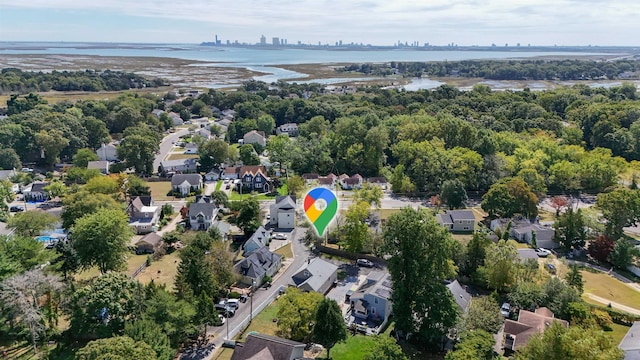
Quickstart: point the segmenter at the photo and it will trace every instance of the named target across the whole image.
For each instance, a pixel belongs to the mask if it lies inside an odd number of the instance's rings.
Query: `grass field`
[[[282,255],[285,259],[289,258],[293,258],[293,254],[291,246],[291,244],[289,244],[287,245],[282,247],[275,251],[276,254],[278,254]]]
[[[603,273],[594,273],[586,271],[581,271],[584,283],[584,292],[593,294],[611,301],[640,310],[640,292],[607,274]],[[600,305],[604,305],[603,304],[595,302],[587,296],[583,296],[585,301]]]
[[[609,335],[612,339],[614,344],[619,344],[622,340],[630,328],[631,327],[614,323],[611,325],[612,331],[605,332],[605,334]]]
[[[343,360],[361,360],[368,349],[372,347],[375,343],[375,339],[373,337],[361,335],[350,336],[350,334],[345,342],[335,345],[331,351],[331,358]],[[321,358],[326,358],[326,352],[323,353]]]
[[[249,197],[253,197],[257,199],[258,201],[265,200],[274,200],[276,196],[270,196],[264,193],[255,193],[255,192],[247,194],[248,193],[243,193],[242,195],[236,191],[232,191],[229,196],[229,200],[233,201],[237,201],[245,199]]]
[[[54,91],[44,92],[38,92],[36,93],[51,104],[57,103],[63,101],[69,101],[74,102],[80,100],[112,100],[117,98],[122,94],[130,92],[137,93],[156,93],[160,94],[171,90],[171,87],[162,87],[158,88],[136,89],[121,91],[108,92],[110,91],[92,92],[75,91],[65,92]],[[0,103],[5,104],[8,99],[9,99],[10,95],[0,95]]]
[[[153,261],[150,266],[137,276],[137,280],[144,284],[148,283],[152,280],[157,284],[162,284],[166,285],[168,290],[172,290],[179,262],[179,251],[174,252],[164,256],[157,261]]]
[[[245,336],[251,332],[256,332],[269,335],[276,335],[277,327],[277,323],[272,320],[277,318],[277,314],[279,309],[279,304],[277,299],[272,304],[268,306],[254,318],[249,327],[242,333],[236,337],[236,340],[244,340]]]
[[[167,194],[171,189],[171,182],[146,182],[146,185],[150,187],[151,195],[155,201],[160,201],[172,200],[175,198],[171,196],[167,196]]]
[[[219,191],[220,190],[223,183],[223,181],[222,180],[218,180],[216,184],[215,191]]]
[[[195,154],[191,154],[175,153],[171,153],[167,158],[167,160],[177,160],[184,159],[199,158],[199,155]]]
[[[385,220],[388,219],[391,215],[396,213],[400,211],[400,209],[380,209],[379,211],[381,220]]]

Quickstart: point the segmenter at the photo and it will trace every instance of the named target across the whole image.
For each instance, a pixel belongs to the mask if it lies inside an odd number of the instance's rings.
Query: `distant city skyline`
[[[272,1],[242,0],[221,4],[204,0],[181,2],[165,0],[98,0],[88,1],[66,0],[40,0],[18,1],[0,0],[0,41],[27,41],[187,43],[213,42],[215,34],[225,41],[253,44],[261,43],[260,36],[264,35],[266,44],[274,44],[275,38],[287,40],[287,45],[324,43],[334,46],[336,42],[390,46],[400,42],[445,46],[449,44],[489,46],[493,43],[497,45],[568,46],[600,45],[605,46],[627,46],[640,45],[636,37],[640,15],[640,2],[636,0],[484,0],[432,0],[421,2],[406,0],[295,0],[276,0]]]

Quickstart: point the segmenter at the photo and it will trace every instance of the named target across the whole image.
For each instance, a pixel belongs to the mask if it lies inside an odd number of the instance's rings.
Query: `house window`
[[[374,303],[377,304],[378,304],[378,298],[374,298]]]
[[[374,307],[371,308],[371,313],[374,314],[376,314],[376,308]],[[377,300],[376,298],[376,302],[377,304]]]

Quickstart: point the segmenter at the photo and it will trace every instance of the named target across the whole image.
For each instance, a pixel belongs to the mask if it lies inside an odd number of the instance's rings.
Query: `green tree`
[[[613,266],[619,269],[626,269],[628,266],[633,264],[636,257],[640,256],[640,251],[629,239],[625,238],[619,238],[615,243],[613,250],[609,256],[610,261]]]
[[[521,214],[527,217],[535,217],[537,214],[537,208],[538,198],[530,189],[528,185],[520,178],[507,178],[499,181],[495,184],[491,186],[489,190],[483,197],[481,207],[488,212],[491,217],[510,217],[517,213]]]
[[[75,193],[70,194],[63,199],[63,203],[64,207],[61,215],[63,228],[70,229],[75,224],[76,220],[86,215],[91,214],[101,209],[121,209],[121,205],[112,197],[108,195],[98,193],[94,194],[90,194],[85,191],[80,191]]]
[[[448,231],[438,225],[433,215],[425,210],[416,210],[412,208],[404,208],[398,213],[392,215],[387,221],[384,228],[385,251],[392,256],[388,262],[391,276],[394,284],[392,295],[393,311],[397,328],[407,333],[412,333],[416,340],[425,345],[436,345],[448,329],[455,325],[457,317],[457,307],[448,289],[442,283],[442,279],[449,278],[454,275],[452,259],[455,243]]]
[[[270,161],[273,163],[278,163],[281,171],[284,165],[288,165],[290,163],[293,156],[292,152],[293,150],[293,145],[291,140],[288,135],[281,134],[279,135],[270,137],[267,143],[267,149],[269,156]]]
[[[200,158],[200,166],[203,171],[209,171],[212,169],[219,167],[221,163],[225,162],[229,155],[229,145],[224,141],[217,139],[212,139],[207,141],[198,147],[198,151]]]
[[[87,131],[87,144],[90,149],[96,150],[100,148],[102,144],[109,142],[109,133],[105,123],[102,121],[92,116],[88,116],[81,118],[84,122],[84,126]]]
[[[15,197],[15,193],[13,191],[13,185],[8,179],[0,180],[0,221],[6,221],[8,214],[9,206],[8,208],[8,203],[12,201]]]
[[[340,307],[336,301],[328,298],[323,298],[318,305],[315,316],[312,335],[314,341],[324,346],[327,350],[327,359],[330,359],[330,349],[339,342],[346,340],[347,336],[346,328]]]
[[[340,230],[341,243],[345,250],[353,253],[362,251],[364,247],[367,243],[370,236],[367,224],[363,221],[369,216],[370,205],[368,203],[360,201],[352,204],[345,213],[345,221]]]
[[[79,149],[73,157],[73,165],[76,167],[87,168],[89,161],[97,161],[98,157],[96,153],[91,149],[87,148],[82,148],[84,149]]]
[[[515,284],[509,293],[508,298],[512,306],[522,309],[529,310],[533,310],[545,303],[545,294],[542,286],[532,281],[522,281]]]
[[[66,311],[70,318],[70,329],[76,338],[87,339],[112,336],[121,332],[124,328],[127,321],[132,321],[140,317],[142,313],[142,306],[144,299],[144,290],[142,285],[137,281],[124,274],[114,273],[108,273],[98,277],[90,284],[74,290],[66,306]]]
[[[370,348],[366,349],[366,352],[362,360],[408,360],[407,356],[402,352],[402,348],[398,345],[393,337],[382,335],[376,335],[372,338],[374,339],[373,344]]]
[[[126,255],[130,241],[133,233],[129,225],[129,218],[122,210],[108,209],[100,209],[95,212],[84,216],[76,220],[75,224],[72,229],[73,235],[73,243],[76,249],[81,266],[85,269],[96,265],[103,274],[110,271],[123,269],[126,265]]]
[[[640,190],[633,190],[625,188],[619,188],[607,193],[602,193],[597,196],[596,205],[600,210],[604,219],[606,220],[606,227],[605,234],[615,241],[623,235],[623,228],[635,225],[640,219]]]
[[[294,195],[294,196],[298,194],[304,189],[305,185],[305,180],[301,177],[297,175],[295,175],[288,178],[287,182],[287,186],[288,194],[290,195]]]
[[[582,301],[581,297],[577,290],[560,279],[556,277],[551,277],[542,285],[545,293],[545,298],[542,304],[554,313],[556,317],[563,319],[569,319],[569,304]]]
[[[404,165],[399,165],[394,168],[393,174],[391,178],[392,191],[397,194],[410,194],[416,192],[416,187],[411,180],[405,173],[404,169]]]
[[[45,165],[52,166],[59,160],[59,156],[62,150],[69,145],[69,141],[60,130],[54,129],[49,130],[41,130],[34,134],[35,143],[41,151],[42,155],[41,155]]]
[[[47,195],[51,198],[62,197],[68,192],[68,190],[66,186],[63,182],[56,180],[51,182],[46,186],[43,189]]]
[[[484,266],[486,254],[486,249],[492,241],[484,233],[478,232],[474,232],[471,240],[467,244],[466,255],[464,263],[460,270],[467,275],[471,275],[475,273],[479,267]]]
[[[562,246],[564,250],[568,252],[575,248],[584,247],[586,240],[586,226],[585,219],[580,208],[575,212],[571,206],[564,213],[557,217],[556,221],[554,223],[555,231],[554,240]]]
[[[494,359],[494,353],[493,349],[495,342],[495,340],[489,332],[482,330],[475,330],[466,332],[461,335],[461,341],[455,345],[455,350],[447,353],[444,360],[465,360],[469,359],[488,360]]]
[[[569,265],[569,271],[566,276],[565,279],[568,285],[576,289],[581,296],[583,292],[583,285],[584,287],[583,279],[582,275],[580,271],[580,267],[576,264]]]
[[[378,208],[382,207],[381,206],[381,201],[384,195],[381,186],[373,185],[369,183],[365,183],[361,188],[355,191],[353,198],[353,202],[364,202],[370,206],[372,205]]]
[[[229,200],[227,195],[224,191],[218,190],[219,191],[215,191],[211,194],[211,198],[214,203],[218,206],[222,206],[227,207],[229,206]]]
[[[470,304],[467,312],[463,318],[463,328],[465,331],[482,330],[491,333],[497,333],[500,329],[505,319],[501,316],[499,304],[492,298],[487,296],[473,298]]]
[[[119,183],[121,190],[124,186],[126,194],[130,197],[139,196],[147,196],[151,195],[150,188],[145,181],[138,177],[132,174],[128,174],[123,180],[122,186],[119,181]]]
[[[133,134],[129,136],[126,136],[117,148],[117,152],[118,158],[124,161],[128,167],[133,167],[137,173],[149,175],[154,172],[153,166],[154,156],[159,148],[159,143],[158,139],[150,136],[145,136],[137,134]]]
[[[16,234],[27,237],[33,237],[41,234],[45,230],[49,230],[53,229],[58,220],[55,216],[44,211],[36,210],[19,213],[9,219],[7,223],[7,227],[14,230]]]
[[[553,324],[542,333],[531,337],[528,343],[516,353],[516,359],[521,360],[536,360],[540,359],[551,360],[577,359],[586,360],[623,360],[624,354],[606,333],[593,327],[585,328],[578,326],[565,327],[557,322],[553,322]]]
[[[440,197],[444,203],[446,203],[450,210],[454,209],[463,208],[468,198],[464,185],[459,179],[455,179],[453,180],[447,180],[442,184],[441,188]]]
[[[109,176],[101,176],[92,178],[88,181],[84,188],[87,191],[92,194],[104,194],[108,195],[121,193],[120,192],[121,189],[118,183],[117,179]]]
[[[143,342],[151,347],[155,352],[156,358],[159,360],[171,360],[174,358],[175,352],[171,347],[167,335],[163,332],[162,327],[155,322],[147,319],[141,319],[136,321],[125,323],[124,335],[129,337],[135,341]]]
[[[280,305],[277,316],[278,320],[277,324],[278,330],[277,332],[279,336],[296,341],[308,341],[310,336],[313,323],[316,318],[316,314],[318,306],[323,299],[321,294],[314,292],[304,292],[294,287],[289,287],[284,294],[279,300]]]
[[[198,332],[196,313],[194,305],[182,299],[177,299],[175,295],[167,291],[164,287],[152,286],[149,284],[146,289],[148,294],[144,305],[145,309],[143,317],[148,319],[160,326],[169,339],[172,347],[177,348],[188,339],[196,337]]]
[[[257,200],[253,197],[249,197],[241,202],[239,212],[236,218],[236,222],[238,226],[242,229],[244,233],[248,236],[254,233],[259,226],[259,220],[260,206]]]
[[[268,136],[272,134],[274,130],[276,124],[274,118],[270,115],[260,115],[262,116],[258,117],[256,121],[257,125],[257,130],[262,131]]]
[[[129,359],[146,360],[154,360],[158,359],[155,354],[154,350],[146,343],[142,341],[135,341],[127,336],[118,336],[112,338],[100,339],[89,342],[86,346],[80,349],[76,354],[77,360],[125,360]]]
[[[260,165],[260,160],[258,155],[254,148],[251,144],[245,144],[239,147],[239,153],[240,159],[244,165]]]
[[[506,292],[515,283],[517,270],[520,262],[517,250],[513,245],[501,239],[497,244],[493,243],[488,246],[486,253],[485,264],[483,268],[486,273],[487,283],[489,287],[500,292]]]
[[[20,169],[22,166],[20,158],[14,149],[10,148],[0,148],[0,169],[8,170],[13,169]]]

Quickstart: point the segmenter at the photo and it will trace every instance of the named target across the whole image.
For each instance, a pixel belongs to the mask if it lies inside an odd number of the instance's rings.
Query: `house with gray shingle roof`
[[[392,304],[391,300],[392,288],[391,275],[385,271],[372,271],[367,277],[366,281],[360,287],[357,291],[350,295],[349,299],[352,309],[352,313],[357,319],[372,320],[378,323],[384,323],[392,312]]]
[[[201,174],[176,174],[172,176],[171,181],[172,190],[182,195],[183,197],[188,195],[189,193],[194,192],[203,188],[203,182]]]
[[[260,226],[245,243],[243,247],[244,251],[242,256],[247,256],[252,252],[269,244],[271,236],[271,231],[267,230],[262,226]]]
[[[305,360],[304,354],[305,344],[273,336],[251,332],[247,337],[244,343],[237,343],[232,356],[230,360]]]
[[[292,276],[292,280],[295,286],[304,291],[314,291],[325,295],[337,279],[338,266],[320,258],[309,259],[307,263],[302,266],[298,272]]]
[[[194,230],[208,230],[212,223],[216,221],[217,214],[219,210],[215,203],[207,201],[207,197],[201,197],[195,202],[189,205],[188,216],[189,220],[190,228]]]
[[[437,214],[436,218],[439,224],[444,227],[453,232],[473,232],[475,228],[475,216],[472,210],[450,210],[443,214]]]
[[[630,328],[621,342],[618,347],[624,351],[624,360],[640,360],[640,321],[636,321]]]
[[[250,286],[254,280],[257,287],[260,286],[266,276],[273,277],[281,267],[283,256],[279,254],[272,253],[267,246],[263,246],[255,251],[234,265],[234,271],[241,276],[241,282]]]

